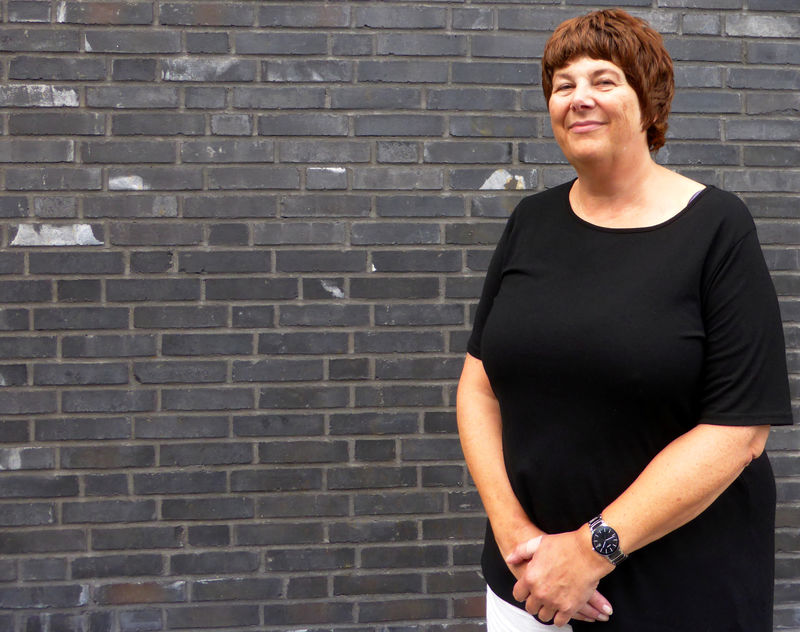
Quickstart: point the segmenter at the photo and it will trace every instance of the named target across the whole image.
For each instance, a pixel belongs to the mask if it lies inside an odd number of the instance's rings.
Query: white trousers
[[[486,616],[487,632],[572,632],[572,627],[568,625],[558,628],[552,625],[545,625],[539,622],[530,614],[506,602],[499,597],[487,586],[486,601]]]

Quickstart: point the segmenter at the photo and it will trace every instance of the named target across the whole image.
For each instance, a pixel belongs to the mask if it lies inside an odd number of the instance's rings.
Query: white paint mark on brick
[[[92,48],[90,44],[89,43],[87,36],[85,34],[84,39],[84,47],[86,52],[92,52]]]
[[[343,290],[334,284],[330,283],[325,280],[319,280],[324,290],[326,291],[336,298],[344,298],[345,296]]]
[[[62,88],[46,85],[27,85],[21,87],[22,92],[26,95],[29,101],[38,105],[49,107],[76,107],[79,105],[78,94],[74,89],[68,88]]]
[[[21,448],[10,448],[5,450],[3,456],[6,458],[0,458],[0,470],[18,470],[22,468]]]
[[[337,167],[327,167],[325,168],[311,168],[308,170],[313,170],[326,171],[332,173],[339,174],[346,173],[346,169],[345,168]]]
[[[377,269],[374,264],[371,264],[371,272],[376,272],[377,270]]]
[[[82,585],[81,590],[78,601],[78,605],[82,606],[88,604],[88,598],[89,594],[88,589],[88,585]]]
[[[141,176],[120,176],[116,177],[109,178],[109,190],[148,190],[149,186],[146,184]]]
[[[17,233],[10,245],[15,246],[80,246],[103,245],[102,241],[97,240],[93,233],[92,228],[89,224],[55,225],[43,224],[39,225],[29,224],[20,224]]]
[[[510,174],[506,169],[498,169],[489,176],[481,186],[479,190],[521,190],[525,189],[524,177]]]
[[[66,20],[66,3],[67,2],[63,1],[59,3],[57,11],[57,16],[56,18],[58,23],[64,23]]]
[[[234,58],[207,60],[195,60],[187,57],[172,60],[169,66],[162,69],[162,79],[168,81],[194,81],[211,80],[222,75],[234,65],[238,61]]]

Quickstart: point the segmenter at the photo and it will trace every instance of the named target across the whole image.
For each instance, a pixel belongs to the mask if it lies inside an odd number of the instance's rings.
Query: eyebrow
[[[595,77],[602,74],[607,73],[611,73],[618,77],[624,76],[617,69],[609,67],[604,67],[593,71],[590,74],[591,77]],[[572,75],[569,71],[565,70],[557,70],[553,76],[553,80],[556,80],[558,78],[564,78],[571,79]]]

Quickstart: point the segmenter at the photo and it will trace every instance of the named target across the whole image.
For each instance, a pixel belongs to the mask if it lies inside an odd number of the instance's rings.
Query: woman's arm
[[[467,353],[457,392],[457,415],[459,434],[466,462],[492,526],[492,530],[501,553],[507,557],[519,544],[545,534],[531,522],[512,490],[504,465],[501,430],[502,424],[498,402],[491,387],[481,361]],[[571,617],[586,621],[607,620],[612,607],[604,597],[595,591],[573,613]],[[525,569],[526,558],[508,565],[518,580]]]
[[[700,424],[665,447],[648,465],[627,490],[603,511],[603,519],[617,531],[622,551],[629,554],[685,524],[705,510],[739,475],[749,463],[763,452],[770,426],[725,426]],[[526,600],[526,608],[546,620],[555,614],[555,625],[565,624],[589,590],[593,589],[599,580],[615,567],[592,550],[589,526],[585,525],[573,532],[543,537],[514,590],[515,599]],[[531,556],[524,542],[506,561],[517,565]]]

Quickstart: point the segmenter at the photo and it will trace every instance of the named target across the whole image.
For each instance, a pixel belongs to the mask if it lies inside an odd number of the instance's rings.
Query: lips
[[[606,124],[600,121],[586,120],[588,121],[578,121],[573,123],[569,125],[569,130],[578,133],[583,133],[593,131]]]

